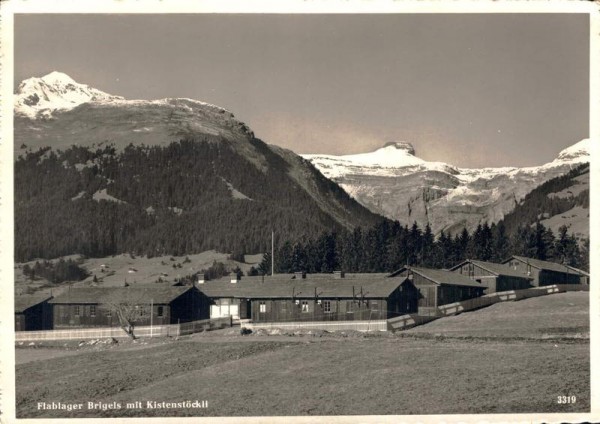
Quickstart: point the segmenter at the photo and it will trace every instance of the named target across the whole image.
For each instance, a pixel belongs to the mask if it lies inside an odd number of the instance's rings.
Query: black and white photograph
[[[256,8],[236,2],[91,2],[89,6],[53,1],[56,11],[37,2],[9,1],[2,5],[2,187],[2,366],[1,421],[49,419],[184,418],[201,423],[224,417],[251,422],[410,422],[598,422],[598,402],[592,398],[598,293],[591,276],[598,253],[597,188],[597,91],[598,9],[592,2],[547,2],[547,9],[527,2],[440,2],[256,2]]]

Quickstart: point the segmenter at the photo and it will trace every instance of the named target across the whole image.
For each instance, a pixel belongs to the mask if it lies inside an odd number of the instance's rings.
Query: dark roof
[[[46,301],[53,298],[51,295],[19,295],[15,297],[15,313],[22,313],[26,310],[30,308]]]
[[[468,259],[450,269],[450,270],[454,271],[459,268],[466,263],[471,263],[498,276],[500,275],[523,278],[528,279],[534,279],[531,277],[526,275],[526,274],[516,270],[507,265],[470,259]]]
[[[227,278],[210,281],[197,285],[198,289],[209,297],[216,298],[222,297],[245,298],[292,298],[292,296],[299,298],[313,298],[316,293],[319,297],[328,298],[352,298],[353,294],[360,297],[361,287],[364,298],[383,298],[388,296],[405,281],[400,278],[390,278],[385,274],[348,274],[343,278],[334,278],[332,274],[322,274],[318,275],[309,275],[304,279],[293,279],[288,275],[265,276],[263,282],[263,277],[242,277],[238,283],[231,283],[231,278]]]
[[[589,272],[585,271],[569,265],[565,265],[567,268],[578,273],[582,275],[588,276],[588,277],[590,276]]]
[[[56,304],[67,304],[71,303],[82,304],[122,303],[132,302],[140,304],[161,303],[167,304],[169,303],[187,291],[192,289],[192,287],[133,287],[108,287],[72,288],[65,291],[50,301],[49,303]]]
[[[506,263],[512,259],[516,259],[524,263],[527,263],[536,268],[541,269],[548,270],[565,273],[570,273],[570,270],[564,265],[552,262],[535,259],[521,256],[514,255],[509,259],[504,262]]]
[[[423,268],[413,267],[412,266],[407,268],[413,271],[412,272],[420,275],[439,285],[451,285],[473,287],[485,288],[482,284],[458,273],[445,270]]]

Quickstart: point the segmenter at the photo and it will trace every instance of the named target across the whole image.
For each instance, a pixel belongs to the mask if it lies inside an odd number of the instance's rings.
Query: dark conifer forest
[[[382,218],[372,213],[354,201],[338,186],[324,177],[307,163],[302,171],[313,172],[309,191],[288,175],[290,165],[258,139],[253,139],[254,148],[264,156],[267,166],[262,168],[238,153],[232,143],[218,137],[206,135],[197,140],[184,140],[165,146],[129,146],[119,153],[111,146],[95,149],[74,146],[63,152],[46,148],[18,157],[15,164],[15,254],[17,262],[39,258],[49,259],[75,253],[97,257],[129,252],[141,255],[153,256],[166,254],[179,255],[213,249],[226,252],[248,253],[265,252],[270,244],[271,230],[284,235],[290,240],[296,240],[328,230],[342,230],[348,223],[341,223],[314,199],[314,191],[320,190],[321,198],[326,197],[337,207],[358,223],[369,225]]]
[[[500,262],[512,255],[517,255],[571,265],[585,270],[589,270],[589,240],[585,240],[583,246],[572,236],[568,235],[566,227],[562,227],[557,235],[540,223],[520,226],[513,235],[508,235],[504,223],[479,225],[474,232],[469,233],[466,229],[454,237],[442,233],[435,240],[428,225],[423,231],[415,222],[411,227],[401,225],[397,222],[383,221],[370,229],[364,230],[358,228],[351,232],[346,231],[339,233],[329,232],[303,242],[284,242],[275,252],[275,272],[280,273],[304,271],[312,273],[342,270],[349,272],[390,272],[406,265],[420,266],[431,268],[449,268],[468,258],[492,262]],[[265,260],[260,268],[270,273],[270,257]]]
[[[123,253],[152,256],[189,254],[214,249],[241,258],[244,253],[269,252],[272,230],[276,233],[275,272],[328,272],[341,269],[350,272],[388,272],[407,264],[438,268],[448,268],[467,258],[498,262],[513,254],[564,263],[588,270],[589,240],[578,242],[563,226],[557,235],[540,223],[540,211],[561,213],[577,205],[589,207],[589,190],[568,198],[547,196],[570,186],[574,178],[589,170],[585,164],[565,175],[549,181],[530,193],[503,221],[490,225],[483,223],[470,233],[466,230],[454,235],[442,233],[436,237],[428,226],[404,225],[373,214],[352,200],[342,189],[319,174],[314,189],[330,193],[361,225],[342,225],[319,205],[308,190],[289,177],[290,165],[258,139],[252,142],[266,159],[267,167],[261,167],[239,154],[233,146],[217,137],[204,136],[198,140],[184,140],[165,146],[129,146],[119,153],[110,145],[95,149],[74,146],[65,151],[42,149],[19,157],[15,164],[15,257],[20,263],[37,258],[49,259],[77,253],[92,257],[100,257]],[[257,272],[270,272],[270,264],[264,263]]]
[[[388,272],[406,265],[421,266],[433,268],[449,268],[468,258],[494,262],[499,262],[513,255],[517,255],[566,264],[589,271],[589,239],[577,240],[573,234],[569,234],[567,226],[561,226],[557,234],[539,222],[545,212],[551,216],[565,212],[576,206],[589,207],[589,190],[583,190],[579,194],[568,197],[549,196],[574,185],[574,179],[589,172],[589,164],[583,164],[573,169],[569,173],[550,180],[533,190],[502,220],[496,224],[481,223],[472,233],[465,229],[460,233],[453,236],[441,232],[435,239],[429,227],[421,228],[415,223],[410,227],[396,222],[383,221],[372,228],[366,229],[357,228],[353,232],[323,233],[319,237],[295,243],[285,242],[275,252],[276,272],[290,272],[303,270],[309,272],[327,272],[337,269],[353,272]],[[268,270],[270,265],[266,263],[262,267]]]

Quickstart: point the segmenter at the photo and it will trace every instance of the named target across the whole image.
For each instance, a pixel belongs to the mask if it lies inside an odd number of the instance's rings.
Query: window
[[[331,301],[323,301],[323,309],[324,313],[331,313],[332,311],[331,305]]]
[[[106,312],[106,317],[109,317],[110,318],[112,314],[111,310],[109,309],[107,309]]]
[[[372,310],[378,310],[378,301],[373,301],[372,300],[371,305]]]
[[[80,308],[77,304],[77,306],[74,306],[74,316],[80,316]]]
[[[353,313],[354,311],[354,301],[347,301],[346,304],[346,313]]]
[[[96,305],[90,305],[90,315],[91,317],[95,317],[96,315]]]
[[[309,308],[308,301],[302,301],[301,304],[301,312],[309,312]]]
[[[260,301],[259,304],[259,313],[266,313],[266,302],[262,301]]]
[[[158,306],[157,309],[157,316],[159,317],[163,317],[164,315],[164,307],[162,306]]]
[[[470,263],[468,265],[468,275],[469,277],[473,277],[474,275],[474,264]]]

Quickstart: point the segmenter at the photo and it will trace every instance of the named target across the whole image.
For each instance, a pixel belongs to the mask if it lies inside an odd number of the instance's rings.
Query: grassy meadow
[[[376,415],[490,413],[582,412],[590,409],[589,292],[570,292],[505,303],[443,319],[401,333],[327,333],[320,331],[285,333],[280,331],[243,336],[234,328],[174,339],[148,339],[107,344],[47,342],[43,344],[16,346],[17,416],[21,418],[171,416]],[[79,411],[39,410],[37,402],[121,403],[122,409],[83,409]],[[182,402],[207,400],[207,408],[147,409],[146,401]],[[558,396],[576,396],[576,403],[558,404]],[[139,401],[144,407],[125,409],[125,403]]]

